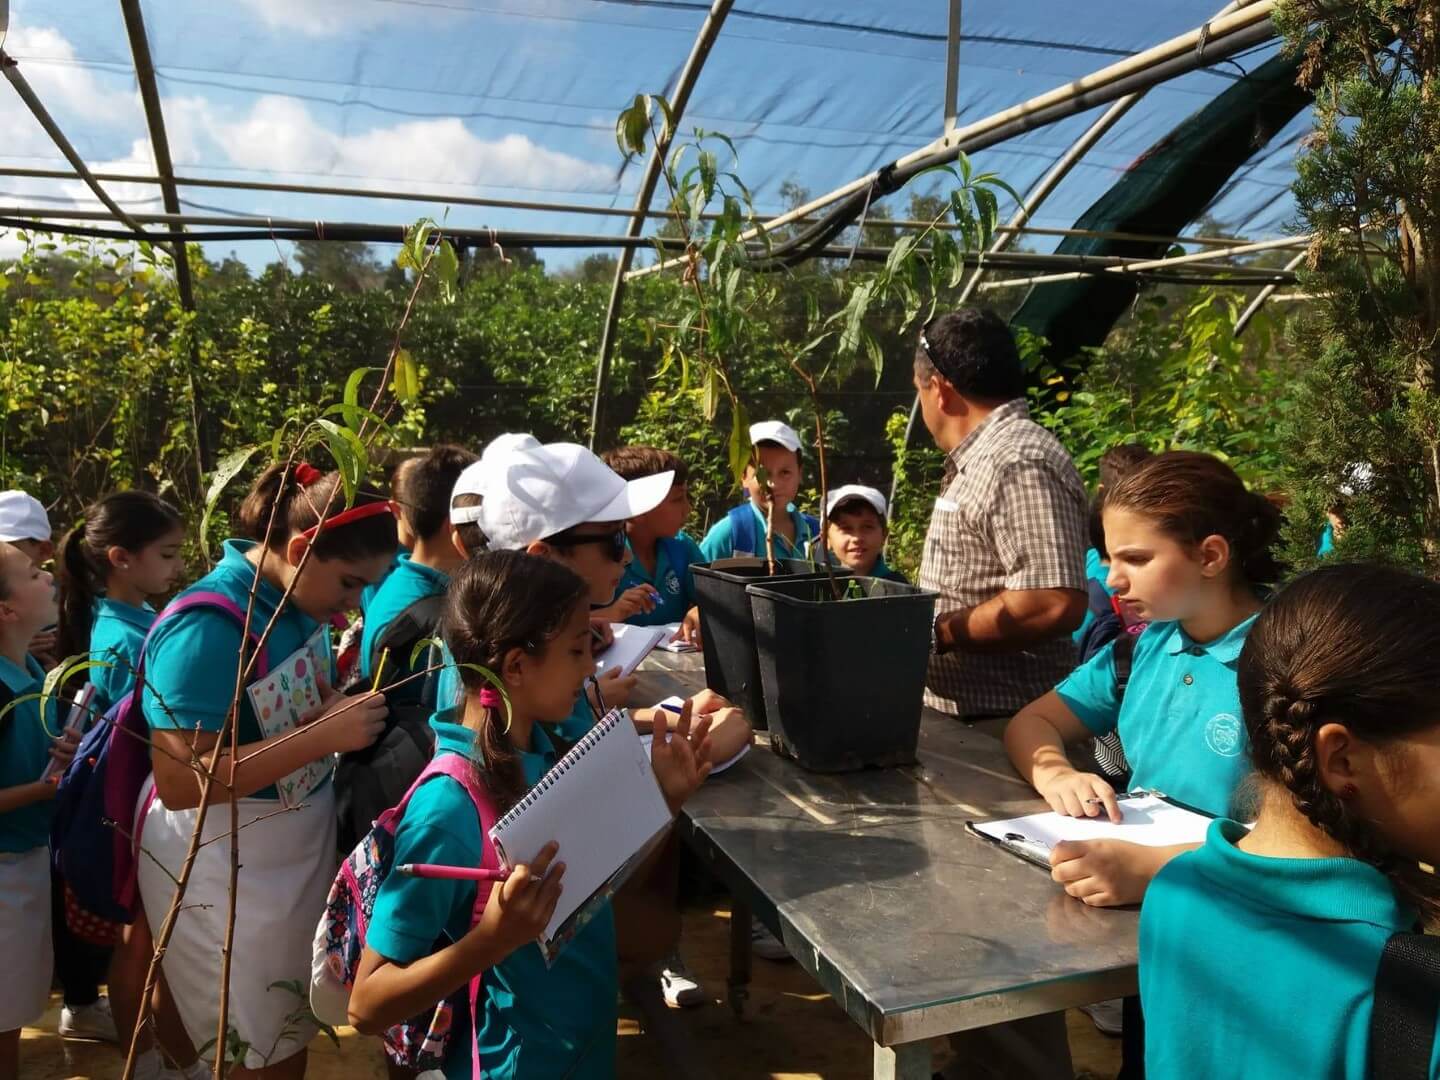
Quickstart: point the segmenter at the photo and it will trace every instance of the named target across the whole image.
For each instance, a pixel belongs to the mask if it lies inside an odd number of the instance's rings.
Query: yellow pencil
[[[382,651],[377,664],[372,687],[372,693],[380,689],[382,677],[389,651],[389,647],[385,647]]]

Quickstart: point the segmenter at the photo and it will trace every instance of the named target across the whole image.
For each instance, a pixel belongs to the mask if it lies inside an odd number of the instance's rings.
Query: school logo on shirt
[[[672,596],[679,596],[681,591],[681,586],[678,577],[673,571],[668,571],[664,583],[667,592]]]
[[[1231,757],[1239,755],[1243,748],[1243,729],[1240,721],[1234,714],[1222,713],[1214,716],[1208,721],[1205,731],[1205,741],[1211,751],[1222,757]]]

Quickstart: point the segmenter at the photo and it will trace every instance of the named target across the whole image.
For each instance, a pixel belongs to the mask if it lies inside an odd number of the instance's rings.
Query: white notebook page
[[[1148,846],[1162,846],[1203,842],[1212,818],[1173,805],[1154,795],[1145,795],[1120,799],[1123,821],[1114,824],[1107,816],[1092,818],[1075,818],[1047,812],[1012,819],[974,823],[972,827],[981,834],[1011,845],[1047,852],[1061,841],[1083,841],[1101,839],[1116,839]]]
[[[629,713],[615,709],[590,731],[491,832],[508,867],[531,862],[552,839],[560,845],[556,859],[566,864],[562,894],[544,935],[547,939],[633,856],[671,822],[670,812]]]

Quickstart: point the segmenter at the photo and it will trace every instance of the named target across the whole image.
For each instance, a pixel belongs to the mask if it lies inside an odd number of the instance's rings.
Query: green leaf
[[[435,637],[425,637],[418,640],[413,648],[409,658],[408,667],[411,671],[415,668],[423,654],[433,647],[439,649],[443,652],[445,647],[442,640]]]
[[[419,398],[419,375],[417,366],[408,349],[402,349],[396,352],[392,388],[401,404],[414,404]]]
[[[736,402],[732,411],[732,423],[728,446],[729,461],[736,488],[740,487],[743,481],[745,472],[752,459],[753,449],[749,436],[749,425],[744,406]]]
[[[714,154],[706,149],[699,152],[699,162],[698,166],[701,184],[704,191],[704,198],[707,203],[713,198],[718,170],[718,163]]]
[[[378,370],[372,367],[360,367],[351,372],[344,389],[341,408],[347,426],[358,432],[362,425],[361,409],[358,404],[360,388],[367,373]]]
[[[345,495],[345,504],[347,508],[353,505],[357,489],[368,467],[368,452],[364,444],[355,433],[348,428],[322,418],[314,421],[326,434],[328,448],[340,475]]]
[[[225,456],[218,464],[206,494],[204,508],[199,530],[199,545],[202,553],[209,559],[207,535],[210,520],[221,495],[230,482],[243,470],[260,447],[256,445],[238,449]]]
[[[452,244],[447,240],[442,239],[439,244],[432,264],[436,274],[442,300],[446,303],[453,303],[456,298],[459,267],[458,257]]]
[[[726,305],[734,308],[737,291],[741,282],[742,272],[739,267],[735,267],[730,270],[726,278],[724,295]]]
[[[340,415],[345,418],[345,425],[358,432],[358,427],[351,424],[351,418],[348,414],[353,413],[357,420],[370,423],[377,426],[381,431],[390,432],[391,427],[382,417],[371,410],[362,406],[348,406],[341,404],[336,404],[328,407],[322,411],[321,416],[329,416]]]
[[[495,672],[485,666],[469,662],[455,664],[458,669],[467,669],[476,672],[499,693],[503,701],[506,715],[506,730],[508,730],[513,714],[513,707],[505,684]]]

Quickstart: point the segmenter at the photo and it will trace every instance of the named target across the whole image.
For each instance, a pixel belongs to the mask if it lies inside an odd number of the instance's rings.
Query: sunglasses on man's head
[[[606,553],[617,562],[623,559],[626,549],[626,533],[623,526],[611,531],[590,534],[572,533],[564,533],[550,538],[546,541],[553,546],[562,547],[570,547],[593,544],[605,546]]]

